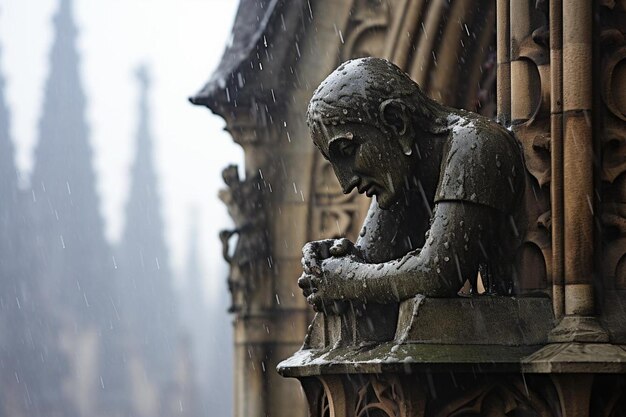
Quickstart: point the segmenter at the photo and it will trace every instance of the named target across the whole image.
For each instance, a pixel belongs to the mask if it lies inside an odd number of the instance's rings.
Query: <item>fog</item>
[[[229,0],[28,0],[0,0],[0,152],[2,156],[0,272],[1,297],[0,416],[63,415],[210,415],[208,409],[230,411],[230,326],[227,314],[226,265],[222,259],[218,231],[231,225],[225,209],[217,197],[224,165],[242,162],[242,152],[222,129],[224,122],[205,109],[190,105],[186,99],[201,87],[215,69],[228,38],[237,3]]]

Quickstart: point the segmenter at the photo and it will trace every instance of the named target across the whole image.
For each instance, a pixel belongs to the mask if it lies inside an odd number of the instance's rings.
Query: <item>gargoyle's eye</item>
[[[352,141],[347,141],[341,140],[335,148],[337,153],[339,157],[345,158],[352,157],[355,155],[359,145]]]

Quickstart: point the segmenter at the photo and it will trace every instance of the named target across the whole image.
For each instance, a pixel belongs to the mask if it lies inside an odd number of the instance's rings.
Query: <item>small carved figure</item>
[[[304,294],[316,310],[325,310],[343,300],[383,303],[394,303],[420,294],[432,297],[454,297],[468,279],[475,292],[479,268],[488,293],[506,294],[513,292],[513,256],[519,241],[518,230],[523,230],[520,209],[525,177],[521,149],[508,131],[493,121],[476,114],[443,106],[427,97],[403,71],[385,59],[363,58],[346,62],[334,71],[316,90],[307,110],[307,121],[315,144],[332,165],[344,193],[348,193],[355,188],[369,197],[375,197],[356,244],[345,239],[310,242],[304,247],[302,261],[304,272],[298,282]]]
[[[228,284],[232,297],[232,305],[229,311],[239,311],[248,307],[250,294],[264,274],[264,270],[267,264],[268,250],[268,242],[264,202],[261,184],[262,180],[259,176],[244,179],[240,179],[237,165],[230,165],[222,171],[223,179],[228,188],[219,191],[219,197],[225,204],[232,219],[235,224],[235,228],[231,230],[222,230],[219,235],[222,245],[222,254],[224,258],[231,266]],[[233,251],[230,245],[230,241],[233,236],[239,237]]]

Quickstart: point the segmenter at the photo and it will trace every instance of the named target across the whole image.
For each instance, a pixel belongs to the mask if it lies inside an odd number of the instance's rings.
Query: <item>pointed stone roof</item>
[[[171,369],[177,334],[176,300],[172,284],[172,275],[169,263],[169,256],[165,239],[158,180],[154,162],[152,133],[150,127],[149,98],[150,90],[150,75],[145,64],[137,69],[136,74],[140,91],[139,106],[139,117],[136,138],[136,153],[130,176],[131,180],[130,192],[126,206],[126,221],[118,253],[116,257],[119,269],[121,292],[121,303],[120,310],[121,320],[133,336],[151,378],[162,383],[171,377]]]
[[[206,106],[217,112],[220,105],[229,105],[253,99],[268,102],[276,102],[276,95],[285,79],[280,74],[290,69],[289,62],[299,55],[298,46],[293,36],[302,28],[303,15],[308,12],[307,0],[241,0],[232,30],[231,39],[217,68],[203,88],[189,100],[194,104]]]
[[[96,175],[92,165],[93,155],[85,113],[86,103],[79,70],[80,58],[77,49],[77,32],[72,13],[72,0],[61,0],[54,18],[54,39],[50,55],[50,64],[39,128],[39,138],[35,152],[35,162],[31,182],[39,246],[39,274],[46,277],[45,285],[51,301],[66,307],[69,320],[76,321],[90,320],[99,321],[106,326],[112,319],[114,314],[106,295],[111,295],[113,267],[110,248],[104,236],[104,222],[100,212],[100,202],[97,193]],[[60,312],[56,304],[53,309]]]

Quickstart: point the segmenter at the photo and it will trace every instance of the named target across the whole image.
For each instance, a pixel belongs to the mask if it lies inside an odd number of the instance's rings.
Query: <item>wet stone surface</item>
[[[487,293],[508,297],[515,293],[513,258],[520,241],[518,230],[524,230],[524,217],[520,210],[524,187],[524,167],[520,148],[508,131],[493,121],[476,114],[443,106],[427,97],[407,75],[388,61],[376,58],[363,58],[346,62],[331,74],[315,91],[307,112],[307,120],[314,144],[331,164],[344,193],[356,189],[374,200],[357,241],[353,243],[345,239],[310,242],[304,247],[302,261],[304,272],[299,281],[304,294],[316,310],[329,314],[344,314],[346,301],[364,304],[392,305],[419,295],[438,298],[455,297],[467,281],[471,292],[478,293],[478,271]]]

